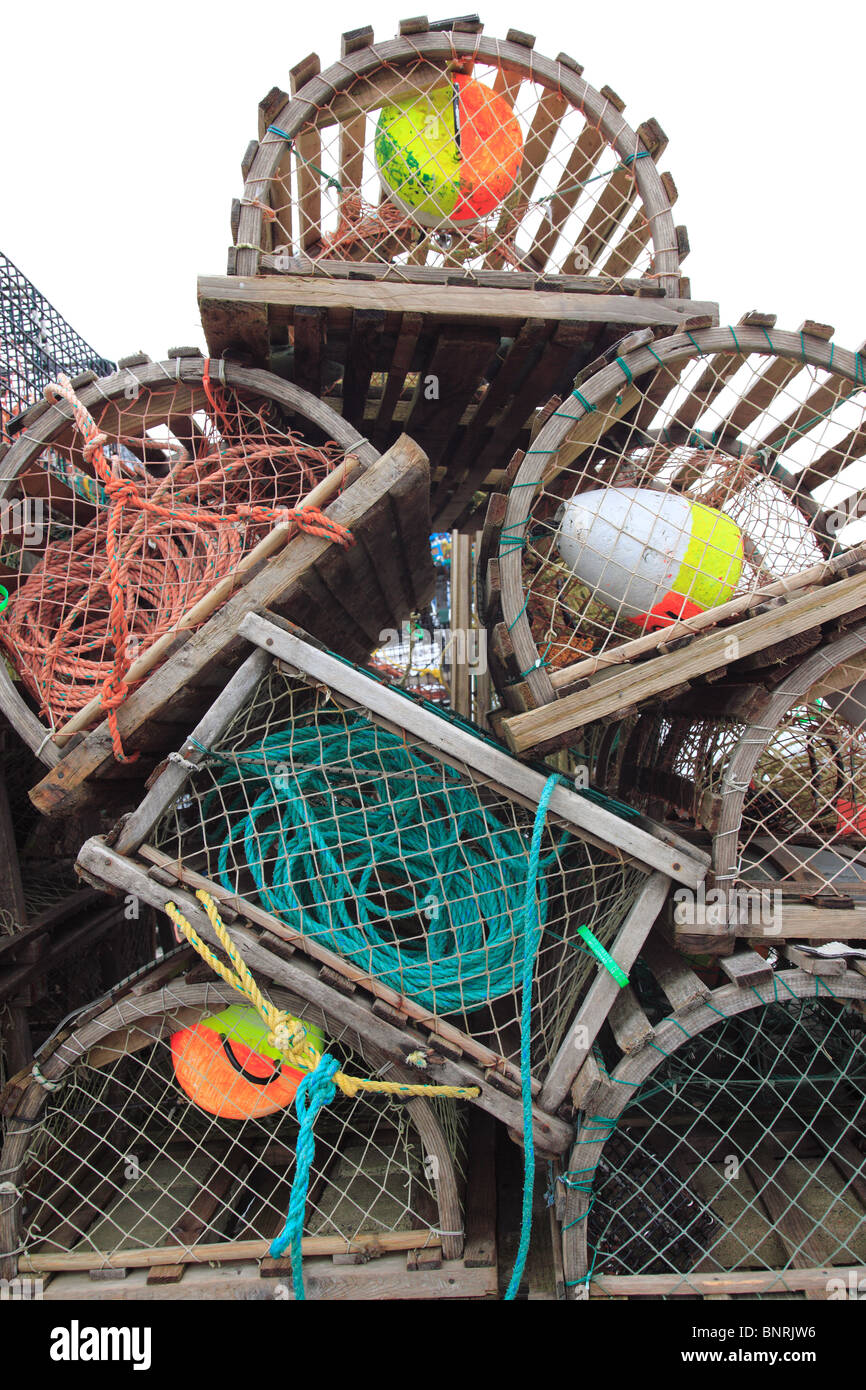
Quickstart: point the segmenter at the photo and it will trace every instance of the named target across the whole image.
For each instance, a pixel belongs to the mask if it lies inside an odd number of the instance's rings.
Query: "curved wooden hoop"
[[[213,377],[231,387],[253,391],[313,423],[367,468],[379,458],[379,453],[370,442],[327,405],[308,392],[264,370],[246,368],[230,362],[210,360]],[[198,355],[126,367],[108,377],[90,382],[78,391],[79,399],[92,412],[108,401],[135,399],[129,396],[130,389],[141,391],[181,382],[193,386],[202,381],[206,359]],[[65,400],[55,403],[43,402],[28,411],[29,426],[0,460],[0,502],[12,495],[18,475],[63,433],[72,428],[73,410]],[[47,767],[55,767],[62,753],[51,740],[52,733],[31,710],[0,659],[0,710],[27,744]],[[207,405],[203,391],[201,405]]]
[[[751,354],[790,359],[831,371],[860,387],[865,386],[862,360],[858,355],[819,338],[788,331],[771,331],[742,324],[736,328],[720,327],[673,335],[649,347],[639,347],[603,368],[581,387],[582,405],[573,394],[566,398],[543,426],[526,455],[511,486],[500,537],[500,567],[503,617],[509,630],[517,659],[536,704],[549,705],[558,695],[546,671],[538,663],[538,652],[526,612],[522,575],[522,543],[540,485],[555,478],[565,465],[557,460],[567,446],[580,439],[579,425],[604,408],[602,418],[612,425],[635,405],[641,393],[633,382],[664,367],[678,368],[692,358],[714,355],[747,357]],[[593,419],[590,427],[595,438],[599,424]]]
[[[748,989],[732,984],[713,991],[706,1003],[687,1014],[687,1031],[684,1023],[671,1016],[661,1021],[654,1030],[653,1044],[624,1057],[615,1069],[593,1105],[593,1117],[587,1124],[589,1130],[602,1136],[580,1143],[580,1129],[570,1160],[571,1169],[594,1170],[602,1156],[609,1128],[598,1121],[618,1119],[627,1108],[637,1089],[669,1056],[694,1037],[719,1023],[720,1013],[726,1019],[759,1007],[811,997],[866,1000],[866,978],[850,973],[834,980],[832,990],[820,978],[798,970],[791,970]],[[587,1240],[587,1215],[591,1198],[587,1193],[567,1187],[563,1210],[563,1258],[566,1285],[572,1289],[586,1278],[588,1267]]]
[[[236,275],[253,277],[260,272],[263,216],[260,204],[266,201],[268,184],[274,179],[290,142],[308,122],[322,126],[340,119],[334,110],[322,111],[341,96],[360,78],[369,78],[382,68],[397,69],[422,61],[429,65],[431,78],[439,77],[448,63],[467,57],[507,68],[564,96],[598,129],[622,160],[633,160],[636,181],[651,232],[654,273],[667,296],[679,295],[679,253],[670,200],[653,159],[634,159],[645,147],[640,137],[623,118],[615,105],[562,62],[546,59],[523,45],[460,32],[427,32],[374,44],[345,57],[306,83],[272,120],[288,138],[268,132],[260,143],[246,180],[238,227]],[[358,94],[356,104],[372,109],[382,101],[381,87],[376,85],[366,97]]]
[[[747,725],[730,757],[720,785],[721,812],[719,826],[713,837],[713,869],[717,886],[722,889],[730,888],[736,879],[740,848],[740,836],[745,798],[757,764],[788,710],[803,698],[812,686],[830,671],[866,648],[866,622],[809,655],[765,700],[758,720]]]
[[[60,1041],[40,1067],[42,1076],[49,1082],[59,1082],[90,1051],[123,1032],[136,1029],[149,1035],[142,1045],[158,1041],[165,1033],[178,1027],[177,1014],[182,1010],[185,1023],[237,1002],[237,991],[217,979],[207,983],[168,985],[151,993],[123,999]],[[23,1189],[17,1188],[32,1134],[48,1101],[49,1090],[34,1079],[24,1092],[10,1120],[0,1159],[0,1171],[13,1190],[0,1194],[0,1271],[11,1263],[14,1276],[15,1261],[22,1238]],[[405,1104],[426,1153],[437,1160],[434,1168],[443,1254],[446,1259],[460,1258],[463,1246],[463,1214],[454,1162],[447,1140],[430,1102],[417,1096]],[[268,995],[278,1007],[306,1018],[314,1013],[331,1036],[349,1033],[371,1067],[381,1068],[386,1061],[377,1048],[322,1011],[278,987],[271,987]],[[387,1078],[414,1083],[418,1075],[390,1064]]]

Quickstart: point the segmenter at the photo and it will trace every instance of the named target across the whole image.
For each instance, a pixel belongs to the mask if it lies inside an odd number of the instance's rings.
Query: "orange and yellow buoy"
[[[268,1030],[255,1008],[238,1005],[173,1034],[171,1041],[172,1060],[177,1081],[189,1098],[201,1109],[220,1118],[241,1120],[266,1116],[290,1105],[306,1072],[298,1068],[286,1065],[280,1054],[268,1041]],[[324,1037],[317,1027],[306,1024],[308,1040],[318,1052],[324,1051]]]
[[[424,226],[472,222],[492,212],[514,187],[523,154],[523,141],[520,125],[507,101],[482,83],[463,75],[455,75],[449,84],[421,96],[413,96],[385,106],[380,113],[375,139],[375,155],[380,177],[388,194]]]

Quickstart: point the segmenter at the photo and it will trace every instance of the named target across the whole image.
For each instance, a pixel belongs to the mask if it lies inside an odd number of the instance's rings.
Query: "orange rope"
[[[289,491],[283,454],[296,466],[298,496],[333,467],[335,444],[315,449],[291,433],[272,443],[267,437],[266,406],[256,412],[239,402],[233,415],[223,391],[212,382],[206,361],[202,383],[220,434],[217,448],[203,435],[203,455],[191,460],[185,447],[177,447],[167,477],[153,478],[142,466],[140,478],[122,475],[131,465],[116,455],[109,462],[104,449],[107,439],[63,375],[44,392],[49,400],[64,399],[71,406],[83,456],[103,488],[108,502],[89,525],[80,528],[68,539],[48,542],[40,563],[25,579],[10,603],[2,634],[23,679],[52,717],[67,716],[89,703],[93,685],[101,681],[101,697],[117,761],[128,762],[139,756],[124,753],[116,716],[128,693],[129,647],[132,634],[147,647],[176,625],[185,612],[235,567],[245,549],[280,522],[344,546],[354,543],[350,532],[315,507],[275,505]],[[143,432],[141,440],[118,438],[141,449],[163,448]],[[265,438],[245,439],[245,412]],[[255,474],[250,464],[268,465],[270,478]],[[105,660],[106,615],[112,660]]]

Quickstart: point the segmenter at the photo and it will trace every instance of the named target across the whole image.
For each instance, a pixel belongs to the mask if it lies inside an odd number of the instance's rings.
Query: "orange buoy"
[[[219,1118],[242,1120],[267,1116],[291,1104],[306,1071],[284,1064],[279,1052],[268,1043],[268,1031],[255,1009],[234,1005],[221,1013],[174,1033],[171,1039],[172,1060],[177,1081],[188,1097],[201,1109]],[[308,1040],[319,1052],[324,1051],[324,1039],[320,1029],[306,1024]]]

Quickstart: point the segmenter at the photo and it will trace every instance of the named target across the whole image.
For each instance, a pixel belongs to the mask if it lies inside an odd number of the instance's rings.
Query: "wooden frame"
[[[469,281],[444,285],[338,278],[296,271],[286,276],[200,278],[199,305],[209,350],[266,366],[270,361],[322,392],[324,401],[385,449],[404,428],[430,457],[434,528],[476,529],[483,515],[478,496],[502,485],[505,464],[516,450],[527,448],[547,399],[570,389],[575,377],[631,331],[671,332],[718,319],[717,304],[653,296],[592,294],[577,290],[496,287]],[[322,375],[323,362],[330,363],[331,380]]]
[[[838,553],[819,506],[809,491],[866,450],[866,433],[853,431],[845,449],[827,450],[820,466],[789,470],[795,503],[802,509],[828,558],[798,574],[735,598],[721,606],[548,673],[541,660],[527,615],[522,572],[522,547],[536,494],[589,446],[614,434],[642,398],[638,383],[643,382],[657,408],[699,356],[711,364],[705,375],[725,382],[752,354],[770,358],[770,366],[743,397],[734,433],[745,433],[802,365],[824,369],[831,375],[794,413],[788,431],[780,424],[774,433],[781,457],[793,438],[801,438],[801,417],[840,400],[839,391],[850,382],[853,394],[864,382],[862,358],[827,341],[831,330],[807,321],[799,333],[775,331],[773,315],[749,314],[736,329],[707,327],[627,350],[590,377],[549,416],[517,469],[507,498],[493,497],[486,530],[485,612],[498,662],[492,672],[512,713],[503,722],[509,744],[518,752],[564,746],[581,726],[648,700],[658,700],[684,682],[729,663],[731,650],[743,658],[858,608],[866,595],[866,582],[858,572],[864,549]],[[686,405],[698,419],[715,395],[700,379]],[[775,457],[764,465],[769,476],[779,469]],[[738,441],[726,444],[736,453]],[[773,611],[761,611],[769,600]]]
[[[32,1136],[50,1096],[49,1089],[32,1078],[18,1091],[3,1152],[3,1170],[19,1178],[6,1195],[0,1217],[1,1264],[5,1277],[34,1273],[51,1278],[45,1297],[230,1297],[236,1281],[281,1279],[291,1284],[289,1259],[269,1259],[269,1239],[202,1243],[193,1230],[174,1244],[109,1251],[22,1252],[22,1212],[27,1182],[21,1179]],[[433,1230],[362,1234],[352,1240],[331,1236],[304,1237],[304,1257],[319,1257],[307,1270],[311,1296],[340,1297],[338,1290],[347,1279],[346,1297],[382,1296],[383,1286],[374,1269],[366,1281],[355,1273],[343,1276],[341,1267],[386,1257],[385,1288],[400,1250],[402,1271],[412,1285],[412,1270],[427,1276],[402,1296],[423,1297],[436,1290],[460,1297],[495,1292],[496,1268],[495,1236],[483,1259],[469,1250],[464,1265],[464,1187],[442,1128],[428,1100],[416,1097],[405,1102],[405,1110],[426,1154],[435,1159],[432,1175],[439,1205]],[[48,1053],[39,1055],[40,1075],[56,1087],[83,1058],[94,1068],[154,1044],[169,1033],[238,1000],[236,992],[220,981],[162,983],[163,966],[152,972],[152,985],[140,980],[136,992],[102,1011],[85,1013],[81,1023],[55,1041]],[[241,1260],[258,1263],[240,1270],[220,1268],[227,1280],[184,1280],[188,1265],[234,1265]],[[349,1028],[348,1037],[371,1067],[379,1068],[386,1059],[373,1043],[356,1037]],[[307,1007],[293,993],[271,991],[277,1006],[292,1011]],[[103,1281],[112,1269],[120,1280],[130,1271],[142,1270],[139,1280],[111,1287]],[[345,1023],[316,1011],[331,1035],[346,1035]],[[401,1080],[414,1080],[410,1070],[391,1064],[388,1075]],[[248,1296],[267,1297],[273,1294],[272,1282],[258,1284]],[[428,1277],[442,1267],[447,1272],[439,1281]],[[74,1275],[94,1271],[90,1281]],[[147,1281],[134,1295],[142,1277]]]
[[[209,365],[215,380],[232,388],[252,390],[320,430],[346,450],[347,459],[305,498],[306,505],[326,505],[347,482],[374,464],[380,455],[366,439],[314,397],[268,373],[246,369],[229,362],[211,361]],[[76,379],[76,389],[84,406],[92,410],[116,402],[125,416],[134,412],[139,398],[177,381],[191,387],[191,404],[207,365],[197,349],[180,349],[165,362],[153,363],[145,355],[128,359],[113,376],[97,381],[92,371]],[[0,456],[0,502],[14,498],[20,478],[48,447],[72,438],[72,409],[64,399],[55,403],[39,402],[15,420],[16,440]],[[267,561],[286,546],[287,528],[281,524],[244,557],[233,574],[222,580],[184,616],[180,626],[154,644],[135,661],[129,672],[132,681],[139,680],[178,644],[178,635],[200,624]],[[43,724],[33,713],[0,663],[0,708],[27,743],[49,767],[56,765],[67,741],[99,715],[98,698],[62,727],[62,733]],[[206,404],[204,390],[200,402]]]
[[[547,270],[558,226],[566,220],[579,188],[605,146],[611,147],[625,167],[611,175],[604,197],[584,228],[593,260],[605,275],[604,253],[613,233],[630,213],[629,183],[633,180],[640,207],[618,254],[606,263],[619,282],[647,240],[652,243],[652,269],[665,295],[680,294],[679,264],[688,244],[684,229],[675,228],[671,211],[676,188],[655,166],[668,141],[654,120],[633,131],[621,115],[624,103],[607,86],[599,93],[583,79],[580,65],[563,53],[554,62],[533,52],[534,37],[511,29],[504,41],[485,37],[477,20],[428,25],[426,18],[401,22],[400,37],[375,44],[369,26],[343,36],[341,60],[321,74],[318,55],[310,55],[293,68],[291,98],[276,88],[261,102],[259,140],[250,145],[244,158],[245,193],[233,217],[234,251],[230,272],[246,279],[263,269],[263,257],[281,240],[299,238],[300,247],[309,253],[321,239],[320,130],[338,123],[342,142],[339,189],[341,201],[358,186],[364,145],[363,113],[416,88],[418,82],[435,83],[450,68],[482,63],[498,68],[496,87],[510,102],[523,79],[544,88],[546,105],[538,126],[529,136],[533,152],[530,177],[544,165],[557,123],[570,106],[584,114],[587,133],[560,180],[548,232],[534,243],[534,267],[539,274]],[[298,177],[298,201],[291,194],[292,162]],[[524,202],[507,215],[525,216]],[[405,72],[415,71],[416,82],[407,86]],[[389,260],[387,245],[380,257]],[[328,274],[327,262],[317,262]]]
[[[817,871],[810,874],[785,851],[785,843],[796,843],[796,833],[785,833],[774,851],[771,834],[761,846],[779,875],[759,882],[741,875],[739,867],[744,846],[743,810],[761,758],[775,737],[788,711],[802,702],[813,688],[845,680],[849,661],[856,670],[866,648],[866,622],[843,620],[839,631],[812,636],[813,648],[774,665],[735,664],[713,685],[682,693],[661,710],[650,710],[623,731],[616,757],[611,754],[611,742],[600,729],[589,732],[597,751],[596,778],[611,794],[635,801],[660,820],[682,816],[695,820],[694,840],[708,843],[713,863],[706,883],[716,894],[703,922],[675,905],[666,919],[666,929],[681,950],[724,954],[733,950],[736,937],[774,944],[795,940],[860,940],[866,938],[866,906],[860,873],[834,874],[829,886]],[[761,890],[780,893],[772,912],[754,911],[755,904],[740,895]],[[682,758],[699,732],[701,750],[688,776]],[[710,786],[706,779],[723,755],[723,774]],[[844,856],[861,865],[864,851],[851,847]],[[733,744],[719,752],[732,729]],[[712,734],[707,721],[715,721],[718,733]],[[826,838],[827,849],[833,850],[834,837]],[[668,731],[660,738],[661,721]]]
[[[608,86],[597,92],[583,80],[581,66],[562,53],[554,62],[535,54],[533,36],[510,30],[505,42],[485,37],[477,20],[434,23],[419,19],[402,24],[400,38],[376,44],[369,26],[343,36],[341,61],[322,74],[315,54],[292,69],[291,97],[274,87],[259,105],[259,135],[244,156],[245,195],[234,204],[228,276],[199,279],[199,303],[209,350],[267,366],[270,353],[297,382],[317,391],[384,450],[404,428],[429,455],[432,471],[432,513],[436,529],[477,529],[480,497],[502,480],[502,467],[516,450],[528,447],[540,409],[628,331],[650,327],[662,334],[718,320],[717,304],[693,301],[678,266],[689,245],[685,229],[672,223],[676,186],[656,165],[668,142],[654,119],[632,131],[621,115],[623,103]],[[367,113],[405,89],[410,70],[420,72],[419,82],[436,83],[455,68],[470,71],[474,62],[497,67],[496,91],[512,104],[523,82],[538,95],[524,154],[529,163],[500,215],[497,233],[522,227],[547,160],[549,219],[533,235],[532,248],[513,270],[495,247],[467,271],[454,248],[443,255],[428,232],[398,234],[375,247],[323,253],[322,222],[338,189],[341,228],[347,202],[361,192]],[[575,204],[587,184],[596,200],[584,215],[589,274],[550,273],[561,232],[572,236]],[[339,178],[323,187],[322,131],[340,134]],[[627,274],[647,244],[653,249],[650,271],[640,279]],[[563,144],[561,122],[579,113],[587,124]],[[619,162],[611,172],[593,172],[611,149]]]
[[[665,980],[652,960],[650,965],[671,1003],[671,1014],[653,1026],[644,1016],[639,1036],[635,1034],[633,1021],[614,1029],[622,1060],[603,1077],[593,1058],[589,1058],[573,1087],[575,1102],[583,1113],[569,1167],[594,1172],[608,1137],[640,1085],[670,1056],[694,1037],[740,1013],[772,1003],[821,996],[821,980],[800,970],[784,970],[784,988],[776,978],[761,979],[746,970],[741,984],[733,983],[712,991],[698,983],[693,989],[687,985],[690,972],[682,961]],[[694,1275],[601,1276],[589,1285],[589,1296],[608,1295],[618,1296],[704,1292],[757,1293],[785,1288],[786,1271],[708,1271]],[[566,1285],[574,1298],[589,1269],[587,1246],[587,1218],[592,1192],[562,1185],[558,1199],[558,1212],[563,1230],[563,1254]],[[824,998],[859,1001],[866,999],[866,978],[852,971],[834,981]],[[847,1277],[847,1267],[837,1269],[793,1269],[790,1288],[819,1291],[831,1275]],[[643,1013],[635,1001],[631,1010],[632,1020]]]
[[[332,656],[267,615],[249,614],[238,630],[256,646],[210,711],[159,774],[136,811],[121,823],[111,845],[98,838],[87,841],[79,857],[79,870],[91,882],[133,894],[158,907],[164,906],[168,888],[198,929],[211,936],[209,923],[191,893],[206,887],[229,919],[243,918],[242,937],[273,976],[301,992],[332,990],[335,979],[347,982],[352,994],[332,1002],[339,1015],[366,1020],[358,1029],[378,1042],[412,1051],[411,1028],[423,1029],[435,1051],[443,1046],[461,1059],[444,1063],[443,1076],[464,1078],[454,1084],[482,1086],[478,1104],[516,1128],[520,1072],[515,1063],[449,1020],[440,1018],[281,921],[252,900],[234,895],[149,841],[156,824],[179,796],[202,757],[201,748],[216,741],[261,682],[274,658],[310,684],[327,687],[351,708],[362,708],[370,718],[415,740],[452,766],[482,775],[484,785],[533,810],[546,782],[544,774],[517,762],[488,739],[477,736]],[[706,872],[707,857],[644,818],[624,819],[563,786],[554,789],[549,810],[589,845],[648,875],[611,949],[622,968],[628,969],[660,910],[671,880],[696,888]],[[557,1053],[551,1085],[536,1114],[536,1142],[547,1152],[561,1144],[563,1131],[555,1113],[600,1026],[612,999],[608,985],[599,979],[590,988],[579,1034],[567,1033]],[[315,961],[278,961],[268,945],[269,936],[290,944]],[[532,1085],[537,1095],[542,1085],[537,1076]],[[384,1039],[381,1019],[389,1020]]]
[[[132,770],[135,781],[124,786],[121,778],[130,776],[115,761],[107,724],[76,734],[55,761],[51,772],[30,794],[35,805],[46,814],[70,811],[84,799],[99,795],[125,810],[140,794],[140,784],[211,703],[243,656],[246,645],[237,632],[247,611],[263,604],[303,622],[313,631],[354,659],[364,660],[380,641],[380,634],[426,602],[436,580],[428,543],[429,470],[425,456],[405,435],[386,454],[379,457],[326,509],[329,517],[351,530],[357,542],[346,550],[310,533],[300,533],[272,557],[249,572],[241,589],[225,600],[219,611],[192,634],[180,631],[165,654],[162,665],[131,692],[117,716],[124,747],[141,755]]]

